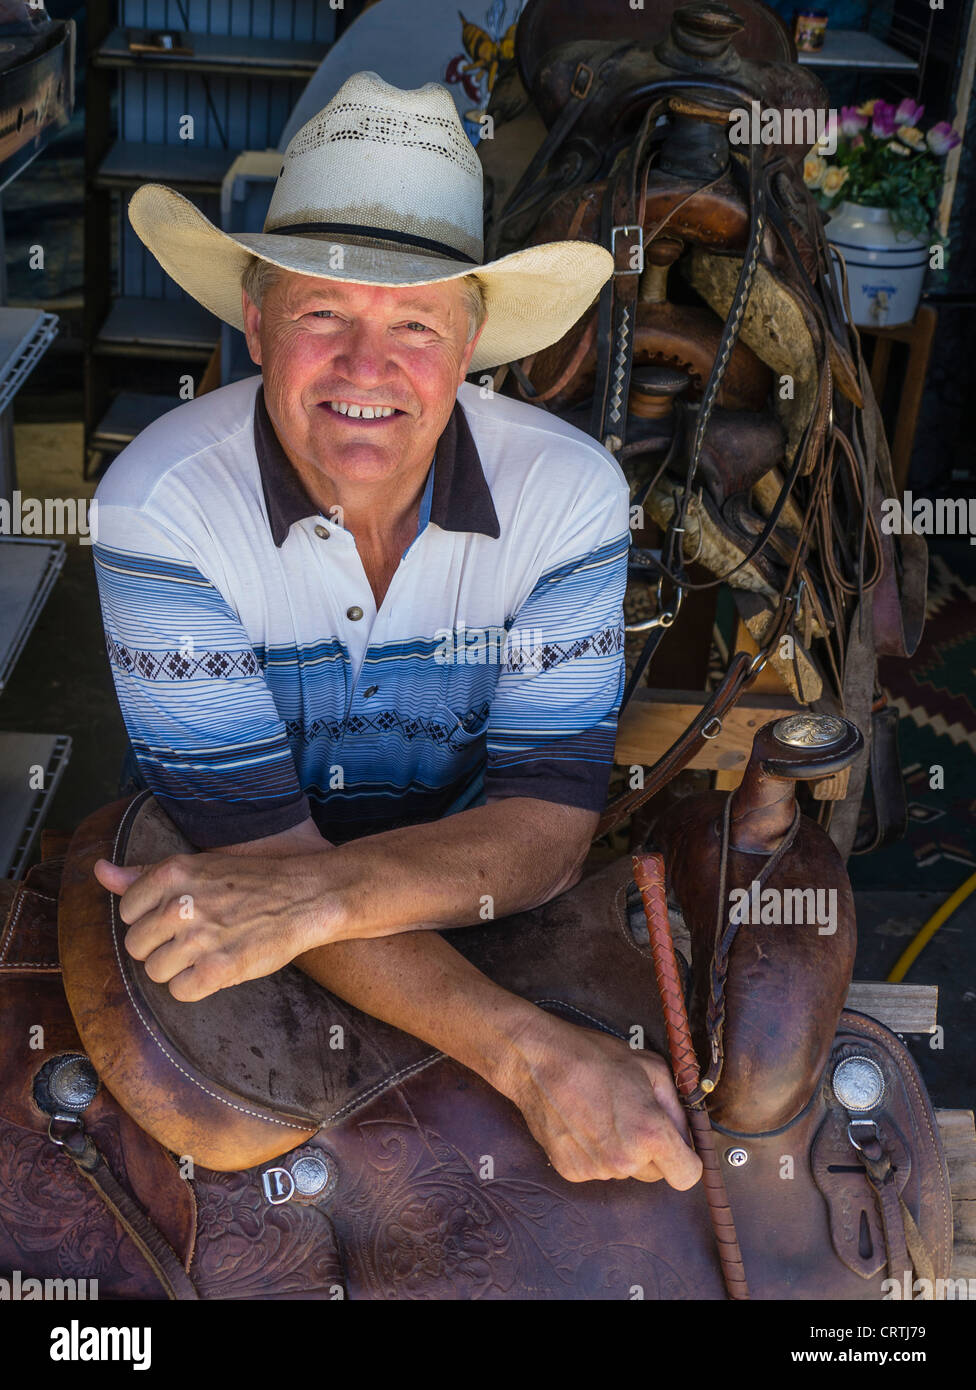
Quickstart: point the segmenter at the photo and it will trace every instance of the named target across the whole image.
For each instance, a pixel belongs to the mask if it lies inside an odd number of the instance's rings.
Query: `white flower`
[[[815,190],[821,187],[828,168],[827,162],[815,152],[805,158],[803,166],[803,177],[805,185],[809,188]]]
[[[828,197],[835,197],[846,182],[849,176],[849,169],[833,166],[827,169],[822,182],[822,191]]]

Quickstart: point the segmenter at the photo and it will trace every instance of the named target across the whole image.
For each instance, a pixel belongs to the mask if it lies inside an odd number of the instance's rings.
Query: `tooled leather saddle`
[[[689,1001],[688,1111],[712,1133],[705,1181],[686,1193],[634,1181],[566,1183],[553,1171],[513,1105],[460,1065],[321,989],[293,966],[191,1004],[177,1002],[125,951],[116,900],[91,875],[96,857],[141,864],[191,849],[148,792],[105,808],[82,823],[63,858],[41,862],[16,889],[0,942],[3,1098],[0,1107],[0,1267],[40,1278],[97,1277],[101,1298],[607,1299],[880,1298],[887,1279],[947,1274],[953,1233],[946,1170],[933,1113],[914,1064],[897,1038],[877,1022],[844,1008],[855,943],[853,904],[842,862],[824,831],[798,812],[795,779],[830,773],[859,749],[858,731],[836,719],[832,729],[762,729],[741,789],[686,798],[656,831],[656,853],[629,861],[603,868],[543,907],[482,927],[449,931],[450,942],[494,980],[575,1024],[666,1054]],[[729,894],[754,886],[786,895],[814,883],[836,895],[832,931],[823,916],[785,926],[728,913]],[[658,993],[662,952],[682,918],[689,938],[669,986]],[[647,867],[661,874],[658,899],[644,881]]]

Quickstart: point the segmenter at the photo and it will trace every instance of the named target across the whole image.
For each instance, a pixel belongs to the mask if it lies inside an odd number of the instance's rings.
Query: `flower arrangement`
[[[879,99],[841,109],[835,158],[828,160],[822,152],[833,140],[824,135],[804,161],[803,178],[823,208],[830,209],[842,193],[847,201],[888,209],[894,228],[924,239],[934,222],[943,175],[941,160],[961,139],[946,121],[934,125],[924,134],[918,125],[925,109],[907,97],[896,107]]]

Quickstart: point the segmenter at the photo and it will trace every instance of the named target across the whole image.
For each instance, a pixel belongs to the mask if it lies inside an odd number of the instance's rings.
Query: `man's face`
[[[452,411],[458,389],[465,378],[478,336],[468,341],[470,321],[459,280],[414,287],[374,287],[281,271],[258,309],[243,292],[245,330],[251,357],[262,369],[265,397],[270,416],[289,454],[311,466],[337,486],[379,482],[425,470]],[[368,419],[337,411],[335,404],[394,408],[394,414]]]

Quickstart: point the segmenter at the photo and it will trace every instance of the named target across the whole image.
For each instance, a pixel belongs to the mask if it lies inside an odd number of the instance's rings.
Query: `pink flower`
[[[871,121],[871,127],[873,135],[879,138],[888,139],[894,134],[896,126],[894,106],[879,99],[875,103]]]
[[[894,118],[897,125],[916,126],[922,118],[925,109],[924,105],[916,104],[913,99],[907,97],[902,100],[897,109]]]
[[[944,121],[936,124],[927,133],[926,140],[932,152],[938,156],[943,156],[956,146],[961,143],[959,136],[948,122]]]
[[[852,137],[858,134],[865,129],[868,123],[868,117],[860,112],[854,106],[842,106],[841,113],[840,129],[845,136]]]
[[[859,134],[852,139],[851,144],[852,148],[856,149],[861,148],[865,145],[865,141],[863,135]]]

